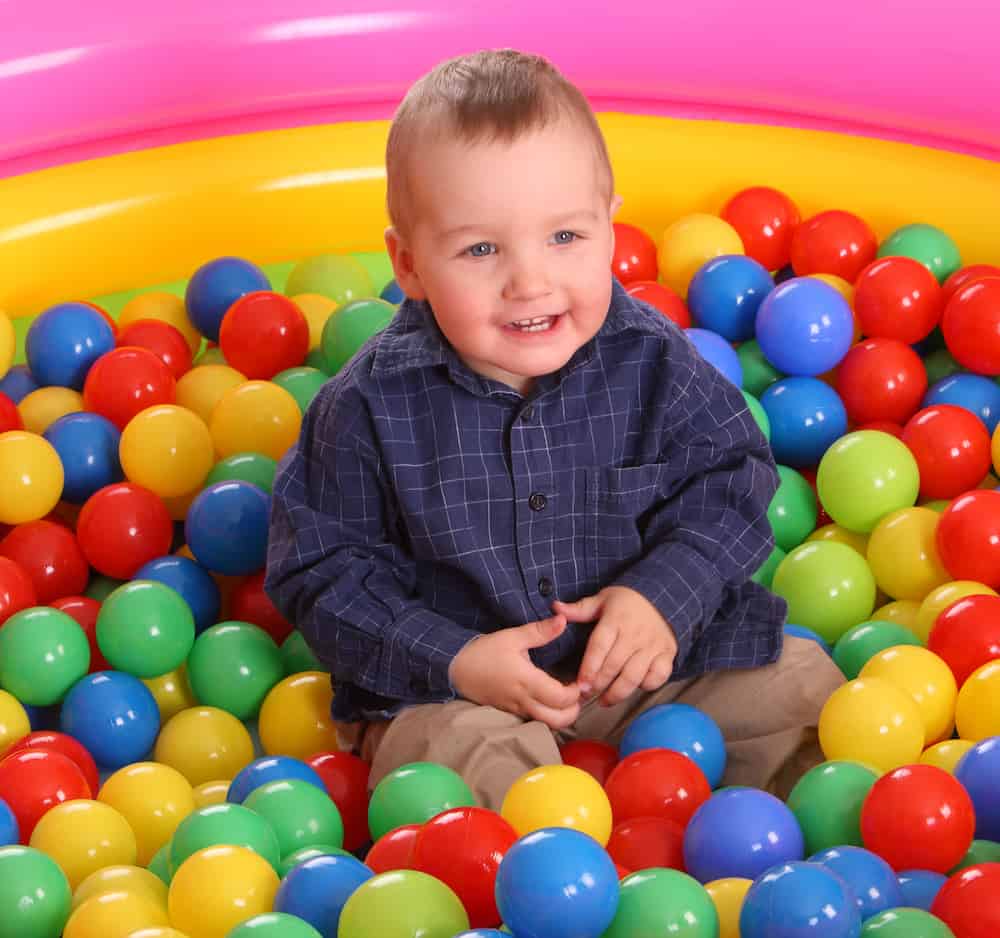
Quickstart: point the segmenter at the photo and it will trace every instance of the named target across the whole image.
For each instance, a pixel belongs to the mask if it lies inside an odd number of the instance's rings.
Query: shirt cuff
[[[426,609],[416,609],[401,616],[396,621],[391,641],[385,652],[390,656],[386,673],[406,675],[406,687],[390,689],[389,695],[411,703],[442,702],[457,698],[457,693],[451,683],[449,673],[451,662],[470,641],[482,636],[479,632],[461,627],[452,620]]]

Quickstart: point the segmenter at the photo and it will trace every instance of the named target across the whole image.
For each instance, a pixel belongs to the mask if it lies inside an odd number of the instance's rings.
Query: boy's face
[[[412,224],[407,240],[392,228],[385,235],[399,285],[411,298],[428,300],[440,328],[462,359],[475,371],[527,393],[536,377],[556,371],[599,330],[607,314],[612,286],[613,218],[621,199],[609,199],[592,143],[586,132],[565,120],[507,143],[438,140],[420,148],[410,166]]]

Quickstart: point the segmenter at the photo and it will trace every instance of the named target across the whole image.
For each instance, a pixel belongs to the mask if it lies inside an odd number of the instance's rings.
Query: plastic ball
[[[274,478],[277,468],[277,461],[260,453],[248,452],[235,454],[218,461],[213,468],[206,479],[206,486],[219,482],[240,480],[253,483],[270,495],[272,491]]]
[[[232,778],[254,759],[253,743],[245,725],[226,711],[210,707],[198,707],[179,712],[167,722],[157,738],[154,753],[155,760],[175,768],[194,786],[220,778]]]
[[[608,853],[618,866],[628,871],[642,870],[657,867],[684,870],[683,846],[684,838],[684,829],[676,822],[657,817],[638,817],[623,821],[614,827],[607,845]]]
[[[711,896],[696,880],[680,871],[672,869],[647,869],[629,875],[621,882],[619,903],[612,924],[604,934],[605,938],[628,938],[638,935],[662,933],[690,938],[717,938],[720,934],[719,914]]]
[[[321,857],[337,856],[342,857],[353,857],[347,850],[329,845],[318,844],[301,848],[282,858],[278,866],[279,877],[284,878],[294,869],[309,860]]]
[[[784,560],[786,553],[779,547],[775,546],[764,562],[752,576],[751,579],[769,589],[771,588],[774,574],[780,564]]]
[[[836,389],[842,400],[848,416],[854,424],[864,424],[875,421],[890,421],[902,425],[917,411],[927,390],[928,379],[924,364],[914,350],[904,343],[891,338],[868,338],[853,346],[840,363],[837,370]]]
[[[39,383],[33,376],[27,365],[13,365],[0,379],[0,392],[15,404],[19,403],[25,396],[40,387]]]
[[[171,371],[155,353],[143,348],[132,346],[115,349],[102,356],[89,371],[83,390],[85,408],[106,417],[120,430],[124,430],[130,420],[145,409],[156,405],[173,404],[176,397],[176,381]]]
[[[309,351],[315,351],[321,342],[322,332],[327,320],[337,307],[338,303],[328,297],[313,293],[306,293],[290,296],[299,308],[307,321],[309,333]],[[399,297],[390,299],[387,295],[380,297],[392,303],[399,303],[404,298],[400,289]],[[396,282],[391,281],[386,290]]]
[[[247,381],[246,376],[227,365],[202,365],[189,371],[177,381],[176,400],[178,405],[194,413],[208,425],[215,406],[225,393]]]
[[[868,265],[856,278],[854,308],[862,331],[866,336],[895,339],[910,345],[920,341],[930,334],[940,320],[943,310],[943,300],[939,283],[931,271],[920,262],[904,256],[885,256]]]
[[[941,515],[937,530],[937,545],[943,564],[955,579],[971,580],[995,588],[1000,585],[1000,490],[976,490],[967,492],[954,499]]]
[[[737,354],[728,341],[716,333],[704,329],[694,328],[689,328],[684,331],[699,354],[728,380],[738,388],[742,386],[742,368]]]
[[[309,758],[307,763],[319,776],[329,796],[338,807],[344,827],[344,847],[351,851],[357,850],[369,840],[367,812],[369,799],[367,786],[370,768],[368,763],[350,752],[319,752]]]
[[[130,420],[121,435],[120,454],[122,468],[129,480],[148,489],[165,498],[176,497],[194,491],[202,485],[214,462],[213,442],[207,426],[199,416],[185,408],[174,405],[159,405],[145,409]]]
[[[626,292],[632,297],[653,307],[681,328],[686,329],[692,326],[692,318],[685,302],[674,290],[656,281],[634,281],[627,286]]]
[[[115,339],[113,331],[102,315],[86,304],[72,302],[59,304],[46,310],[31,323],[25,338],[25,356],[32,373],[42,385],[57,385],[81,390],[88,371],[99,357],[114,348]]]
[[[72,901],[72,910],[77,909],[91,898],[113,892],[124,892],[142,895],[165,912],[167,901],[167,887],[154,873],[142,867],[130,865],[112,865],[101,868],[84,879],[74,891]]]
[[[768,441],[770,441],[771,433],[770,421],[766,412],[758,400],[747,392],[742,390],[742,394],[747,407],[761,432]]]
[[[612,809],[614,825],[637,817],[652,816],[665,818],[685,827],[693,814],[710,797],[711,789],[703,771],[694,761],[684,754],[664,749],[651,749],[636,752],[622,760],[609,775],[605,787]]]
[[[204,849],[223,844],[234,844],[254,852],[273,867],[277,867],[281,854],[276,834],[269,820],[244,806],[225,803],[194,810],[181,820],[169,844],[169,869],[175,873],[187,859]]]
[[[36,590],[31,577],[25,569],[18,563],[5,556],[0,556],[0,625],[16,613],[37,605],[38,601]]]
[[[0,847],[0,921],[0,938],[56,938],[62,931],[70,912],[71,890],[65,875],[54,860],[37,850],[27,847],[13,845]]]
[[[306,671],[320,671],[325,670],[321,663],[312,651],[299,631],[292,630],[280,647],[281,654],[286,674],[292,675]]]
[[[711,788],[716,788],[721,782],[726,763],[725,743],[721,732],[713,719],[697,708],[684,704],[672,703],[652,707],[633,719],[625,731],[618,750],[622,758],[640,750],[658,748],[673,750],[687,755],[701,768]]]
[[[793,231],[790,247],[790,260],[797,276],[819,273],[834,274],[853,284],[863,268],[875,259],[878,246],[875,234],[864,220],[849,212],[829,209],[802,221]]]
[[[286,391],[271,382],[247,381],[229,390],[222,395],[212,412],[209,426],[218,456],[224,458],[241,452],[259,452],[276,460],[280,459],[297,438],[301,422],[301,412],[295,398]]]
[[[924,870],[909,870],[900,872],[897,877],[903,896],[903,906],[929,911],[934,899],[946,880],[946,875]]]
[[[323,789],[305,780],[294,778],[268,782],[253,791],[245,801],[245,806],[269,822],[274,830],[278,840],[280,855],[285,856],[303,847],[318,843],[340,847],[343,842],[343,825],[336,806]]]
[[[163,291],[147,291],[131,298],[123,307],[118,317],[118,324],[122,332],[135,322],[153,320],[166,323],[178,330],[184,337],[192,354],[198,351],[203,339],[188,318],[182,297]]]
[[[24,430],[23,420],[17,405],[7,394],[0,392],[0,432],[5,432],[13,430]]]
[[[694,213],[681,217],[667,228],[660,243],[658,258],[660,277],[667,285],[682,297],[686,297],[689,285],[696,272],[710,259],[725,255],[739,255],[744,253],[743,243],[735,228],[718,216],[702,213]]]
[[[973,281],[987,278],[1000,277],[1000,267],[989,264],[976,264],[963,267],[957,270],[946,279],[942,285],[943,302],[946,304],[956,292]]]
[[[282,756],[269,756],[255,760],[241,770],[232,781],[226,795],[226,800],[231,803],[242,804],[251,793],[258,788],[273,781],[292,779],[308,782],[326,794],[326,788],[320,775],[308,764],[300,760]]]
[[[82,412],[68,414],[54,421],[44,432],[44,437],[55,450],[63,467],[64,479],[62,499],[74,504],[80,504],[100,489],[124,478],[118,455],[120,436],[119,428],[98,414]]]
[[[867,554],[868,563],[880,589],[893,598],[921,600],[932,590],[950,581],[951,577],[940,560],[936,543],[938,514],[926,508],[915,507],[901,509],[886,516],[879,522],[870,537]]]
[[[289,274],[285,289],[286,295],[295,296],[306,293],[319,295],[329,298],[339,305],[374,295],[374,285],[365,267],[353,256],[345,254],[324,254],[300,261]]]
[[[185,534],[188,546],[198,562],[209,570],[231,576],[251,574],[264,566],[266,551],[270,500],[268,494],[248,482],[228,481],[211,485],[201,491],[191,505],[185,524]]]
[[[84,774],[92,797],[96,797],[100,785],[98,769],[94,759],[84,746],[72,737],[56,731],[41,730],[29,733],[11,745],[7,753],[43,750],[58,753],[68,758],[76,764]]]
[[[62,938],[130,938],[137,930],[152,927],[166,926],[168,921],[165,907],[154,902],[146,895],[119,890],[100,894],[75,907],[66,925]]]
[[[809,483],[796,471],[786,466],[778,465],[779,486],[768,507],[768,519],[771,524],[777,546],[784,551],[789,551],[801,544],[815,527],[816,522],[817,504],[815,495]]]
[[[82,395],[77,391],[71,389],[53,386],[41,388],[27,395],[17,406],[22,419],[24,429],[41,436],[49,426],[58,419],[71,413],[81,412],[83,408]]]
[[[194,707],[198,704],[187,678],[186,665],[151,679],[144,679],[143,683],[151,692],[156,702],[160,716],[161,726],[182,710]]]
[[[975,670],[966,680],[959,691],[956,704],[955,721],[958,734],[961,738],[977,741],[1000,735],[1000,660],[993,660]]]
[[[909,645],[920,646],[920,642],[910,629],[897,623],[873,619],[856,626],[844,633],[834,646],[833,655],[835,662],[849,681],[857,678],[868,661],[881,652],[895,646]]]
[[[897,907],[903,904],[902,892],[894,871],[885,860],[870,851],[857,846],[843,845],[824,850],[809,858],[809,862],[819,863],[839,875],[854,892],[863,921],[884,910]]]
[[[78,680],[88,673],[90,657],[89,643],[80,626],[69,616],[57,610],[38,606],[19,612],[8,619],[0,631],[0,685],[25,703],[37,706],[46,706],[58,703]]]
[[[648,234],[637,226],[619,222],[613,224],[614,236],[614,252],[611,265],[612,273],[624,286],[634,281],[656,281],[658,272],[656,244]]]
[[[917,635],[916,620],[921,603],[913,600],[896,600],[888,603],[878,608],[873,614],[872,619],[902,625],[910,631],[913,635]]]
[[[771,445],[776,459],[781,463],[796,468],[816,465],[830,446],[847,431],[847,413],[837,391],[818,378],[808,377],[790,377],[776,381],[763,392],[760,399],[771,426]]]
[[[39,605],[48,604],[62,597],[79,593],[85,589],[89,576],[88,564],[72,531],[61,524],[42,519],[18,525],[0,540],[0,555],[13,561],[29,576]]]
[[[784,193],[769,187],[757,186],[742,190],[731,197],[721,211],[721,217],[737,231],[745,247],[747,255],[757,261],[770,271],[778,270],[790,262],[791,237],[801,218],[797,205]]]
[[[145,563],[135,574],[135,579],[151,581],[167,586],[179,594],[187,605],[193,617],[196,630],[199,634],[217,621],[221,602],[220,591],[213,578],[201,565],[187,557],[172,555],[167,555]]]
[[[860,934],[861,938],[954,938],[954,934],[941,920],[924,910],[913,908],[900,907],[882,911],[865,921]]]
[[[185,304],[190,321],[202,335],[213,341],[218,341],[220,327],[225,314],[236,300],[248,293],[271,289],[266,273],[250,262],[236,257],[220,257],[202,265],[189,280],[185,294]]]
[[[377,875],[363,882],[346,901],[340,915],[338,938],[364,938],[376,934],[383,938],[408,938],[413,935],[433,935],[450,936],[469,928],[468,918],[458,897],[443,883],[421,872],[412,870],[398,870]]]
[[[372,298],[355,300],[340,307],[330,316],[324,327],[321,343],[321,347],[331,375],[339,371],[367,340],[386,327],[395,315],[396,309],[393,305],[382,300]]]
[[[729,341],[744,341],[753,337],[757,310],[764,298],[775,286],[766,268],[751,258],[741,254],[714,258],[702,266],[693,277],[688,289],[688,307],[698,326],[716,333]]]
[[[330,714],[333,692],[330,675],[320,672],[304,672],[287,677],[274,686],[265,699],[260,710],[258,728],[264,752],[271,755],[282,754],[305,760],[316,753],[339,748],[335,727]]]
[[[19,843],[20,837],[19,828],[16,816],[6,802],[0,799],[0,847]]]
[[[922,264],[934,275],[938,282],[943,283],[962,266],[958,248],[954,241],[947,233],[929,224],[916,223],[904,226],[891,233],[879,246],[878,257],[896,255],[911,258]]]
[[[787,804],[799,823],[803,833],[805,854],[811,854],[840,845],[861,845],[860,816],[865,798],[878,777],[876,772],[860,763],[848,761],[828,761],[815,766],[802,776],[789,794]]]
[[[323,938],[336,938],[341,913],[346,902],[359,886],[375,875],[369,868],[353,857],[343,856],[319,856],[301,863],[286,875],[279,887],[275,900],[275,910],[298,918],[312,925]]]
[[[471,791],[459,775],[445,766],[427,762],[405,764],[387,774],[372,791],[368,814],[369,830],[376,841],[389,831],[407,824],[421,824],[443,811],[465,806],[475,806],[475,799]]]
[[[220,779],[202,783],[193,787],[193,794],[195,801],[196,809],[226,803],[228,791],[231,784],[231,780],[224,780]]]
[[[947,739],[928,747],[920,756],[919,763],[934,766],[955,775],[955,769],[962,756],[975,745],[971,740]]]
[[[1000,768],[1000,737],[994,736],[974,744],[960,758],[954,772],[955,776],[969,794],[975,810],[976,820],[976,837],[1000,843],[1000,798],[997,793],[996,783],[997,773]]]
[[[981,375],[961,373],[953,374],[935,382],[925,395],[922,406],[926,407],[944,405],[952,405],[961,407],[978,417],[985,425],[988,432],[992,434],[1000,421],[1000,386],[995,382]]]
[[[219,344],[228,363],[251,379],[269,379],[278,373],[301,364],[309,349],[309,328],[305,317],[299,307],[291,300],[279,294],[264,290],[249,293],[232,303],[224,315],[219,332]]]
[[[0,434],[0,522],[13,525],[42,518],[55,507],[61,496],[64,478],[63,469],[58,454],[51,444],[42,437],[25,431],[10,431]]]
[[[959,599],[976,595],[997,595],[994,590],[984,584],[968,580],[957,580],[945,584],[931,591],[920,604],[912,629],[922,643],[926,644],[940,614]]]
[[[966,409],[953,405],[935,405],[923,409],[914,415],[904,427],[902,439],[914,455],[920,472],[920,494],[922,498],[952,498],[979,485],[991,468],[990,436],[982,421]]]
[[[407,824],[391,830],[377,838],[365,856],[365,864],[377,874],[395,870],[412,868],[412,855],[421,824]]]
[[[286,369],[273,376],[273,383],[287,391],[291,394],[298,404],[300,411],[304,414],[320,389],[330,377],[326,373],[316,368],[303,366]]]
[[[175,326],[163,321],[152,319],[134,321],[121,329],[116,342],[117,347],[134,346],[145,348],[157,355],[169,369],[175,378],[179,380],[192,367],[192,350],[183,334]]]
[[[92,796],[84,772],[72,760],[58,752],[36,749],[7,754],[0,762],[0,798],[6,803],[16,820],[22,843],[28,843],[38,821],[57,804],[76,799],[88,799]]]
[[[255,916],[243,922],[230,931],[225,938],[323,938],[317,930],[297,916],[280,913],[263,913]]]
[[[0,375],[6,374],[11,365],[15,354],[16,344],[16,337],[14,328],[9,317],[4,311],[0,310]]]
[[[380,298],[395,305],[399,305],[404,301],[406,297],[404,292],[395,279],[390,279],[382,289],[379,294]]]
[[[31,728],[29,718],[23,706],[13,695],[6,691],[0,689],[0,760],[6,755],[12,745],[31,732]]]
[[[282,642],[293,632],[293,626],[278,610],[264,589],[265,570],[261,570],[247,577],[235,586],[229,596],[229,609],[231,618],[257,626],[265,632],[276,642]]]
[[[1000,863],[986,863],[967,868],[949,878],[935,898],[930,911],[952,929],[956,938],[990,938],[1000,932]]]
[[[972,282],[954,294],[945,307],[942,319],[942,330],[948,349],[958,363],[968,370],[980,374],[992,376],[1000,374],[1000,295],[1000,278],[988,278]]]

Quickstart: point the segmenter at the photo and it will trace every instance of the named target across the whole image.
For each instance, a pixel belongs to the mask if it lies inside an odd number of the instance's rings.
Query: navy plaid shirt
[[[766,664],[778,656],[786,603],[748,578],[767,557],[774,541],[766,513],[778,481],[771,453],[739,391],[699,356],[682,331],[656,310],[635,300],[615,281],[609,312],[600,330],[558,372],[539,378],[527,399],[501,382],[478,375],[461,361],[438,328],[427,304],[406,299],[387,328],[367,342],[350,362],[321,389],[305,416],[299,441],[282,460],[274,485],[265,589],[332,673],[337,688],[332,712],[337,720],[384,719],[407,705],[454,699],[447,671],[455,655],[476,635],[549,617],[553,599],[573,601],[611,585],[630,586],[651,601],[673,628],[679,648],[673,677]],[[531,656],[544,669],[581,656],[591,625],[572,623],[563,635]]]

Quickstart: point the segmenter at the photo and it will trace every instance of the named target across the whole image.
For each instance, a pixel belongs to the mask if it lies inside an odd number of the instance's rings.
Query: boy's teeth
[[[514,321],[514,325],[522,326],[542,324],[554,318],[550,316],[544,316],[528,319]]]

